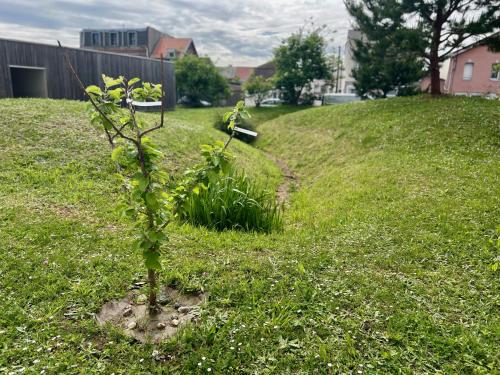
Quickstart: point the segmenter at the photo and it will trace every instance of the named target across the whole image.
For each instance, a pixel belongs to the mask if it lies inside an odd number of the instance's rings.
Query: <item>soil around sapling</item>
[[[184,326],[191,323],[196,323],[200,314],[200,306],[206,299],[206,294],[202,293],[194,294],[184,294],[173,288],[166,286],[161,289],[159,295],[159,305],[155,312],[150,314],[145,294],[138,290],[131,291],[122,299],[110,301],[104,304],[100,311],[96,316],[97,323],[101,326],[110,325],[122,331],[127,336],[132,337],[143,343],[158,343],[172,337]]]

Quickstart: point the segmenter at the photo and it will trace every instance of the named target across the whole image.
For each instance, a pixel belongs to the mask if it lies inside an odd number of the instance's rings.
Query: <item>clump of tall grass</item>
[[[263,186],[244,175],[232,172],[227,175],[214,178],[206,189],[201,189],[196,193],[192,192],[178,212],[181,221],[197,226],[203,226],[208,228],[222,231],[227,229],[263,232],[269,233],[274,230],[279,230],[283,227],[282,212],[282,207],[276,200],[274,194],[263,188]]]

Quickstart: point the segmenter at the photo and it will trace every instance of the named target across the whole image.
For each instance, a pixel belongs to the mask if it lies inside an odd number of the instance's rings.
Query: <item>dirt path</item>
[[[288,166],[285,161],[266,151],[266,156],[277,164],[281,171],[283,176],[283,180],[277,188],[276,191],[276,195],[279,203],[285,204],[289,204],[289,199],[291,192],[297,189],[299,185],[299,181],[298,178]]]

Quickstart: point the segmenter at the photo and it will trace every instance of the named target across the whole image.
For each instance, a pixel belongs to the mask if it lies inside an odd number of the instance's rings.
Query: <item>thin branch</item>
[[[92,97],[87,91],[83,83],[80,79],[73,66],[70,61],[68,54],[65,52],[63,54],[67,65],[70,71],[78,83],[85,94],[89,99],[92,105],[96,110],[113,128],[117,134],[121,137],[130,141],[137,144],[137,141],[129,137],[122,133],[120,129],[116,127],[116,125],[110,120],[108,116],[105,115],[96,103]],[[60,41],[58,41],[59,47],[62,48]]]
[[[233,130],[229,137],[225,143],[223,149],[224,152],[226,148],[227,148],[231,141],[234,137],[236,134],[237,133]]]
[[[127,122],[127,123],[123,125],[120,127],[120,131],[124,131],[123,130],[126,126],[130,124],[130,122]],[[114,134],[112,137],[111,135],[111,140],[114,140],[119,134],[118,133]]]
[[[161,128],[164,126],[164,102],[165,98],[164,83],[164,73],[163,58],[163,54],[161,54],[160,57],[160,67],[161,95],[161,117],[160,124],[144,131],[140,134],[140,138],[141,137],[148,133]]]

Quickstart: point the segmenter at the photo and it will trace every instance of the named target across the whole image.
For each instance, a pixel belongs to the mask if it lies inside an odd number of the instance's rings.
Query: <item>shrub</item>
[[[207,101],[214,104],[220,100],[228,97],[229,93],[229,86],[227,81],[219,72],[213,63],[209,58],[188,55],[175,62],[176,81],[178,96],[185,97],[187,103],[193,106],[200,106],[202,101]]]
[[[197,226],[204,226],[208,228],[219,230],[231,229],[238,230],[264,232],[268,233],[282,228],[282,208],[276,201],[274,195],[244,175],[231,172],[225,176],[218,176],[211,181],[206,189],[201,189],[196,193],[192,192],[178,212],[181,221]]]
[[[215,128],[222,131],[230,135],[233,130],[228,128],[228,120],[226,123],[224,120],[222,114],[216,112],[213,122],[214,129]],[[249,135],[236,132],[234,137],[246,143],[251,143],[255,141],[257,137],[254,137]],[[253,122],[247,119],[242,118],[238,124],[241,127],[249,130],[256,131],[256,127]]]

